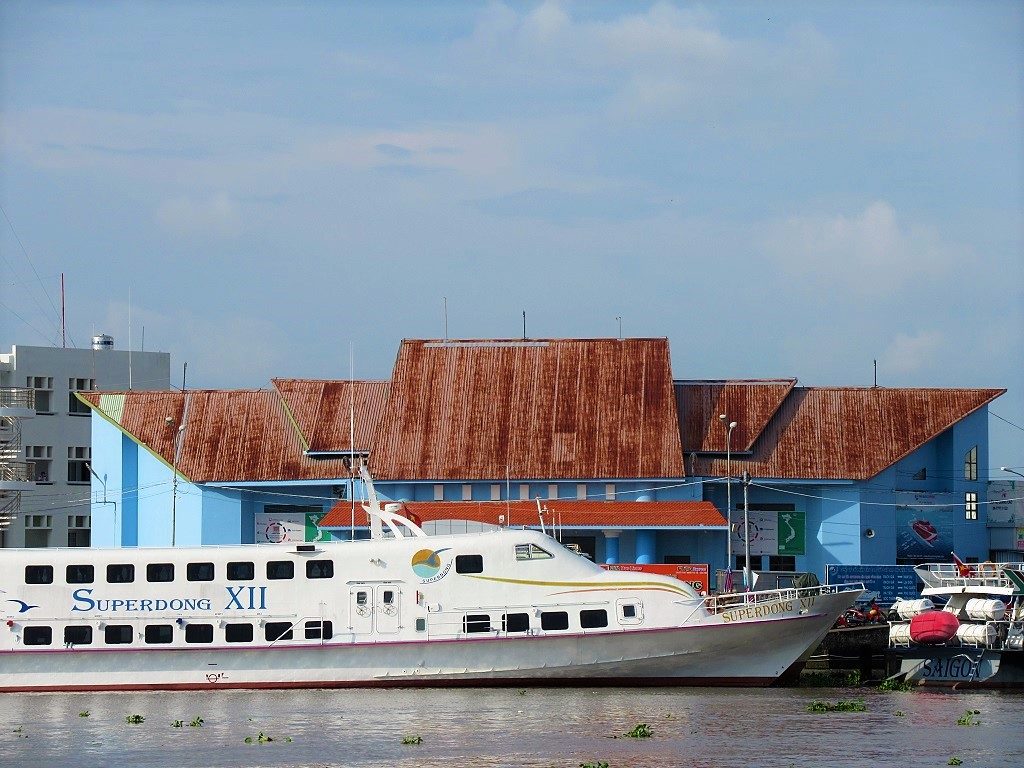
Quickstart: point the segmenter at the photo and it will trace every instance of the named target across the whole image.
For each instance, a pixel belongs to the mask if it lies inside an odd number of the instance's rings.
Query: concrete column
[[[620,557],[619,544],[620,530],[604,530],[603,534],[605,538],[605,564],[612,564],[621,562],[619,558]]]
[[[638,564],[651,564],[655,562],[656,556],[656,532],[652,530],[638,530],[636,533],[636,558],[635,562]]]

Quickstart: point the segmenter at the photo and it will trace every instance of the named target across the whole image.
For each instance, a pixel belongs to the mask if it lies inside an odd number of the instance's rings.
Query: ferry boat
[[[1024,688],[1024,563],[993,563],[969,564],[956,562],[924,564],[914,569],[924,586],[919,599],[897,601],[890,610],[888,670],[891,676],[926,686],[985,688]]]
[[[0,560],[0,691],[148,690],[300,687],[684,684],[770,685],[811,653],[835,621],[863,591],[862,585],[825,586],[703,597],[683,581],[655,574],[607,571],[537,530],[507,528],[459,535],[430,535],[399,512],[401,506],[372,501],[363,507],[370,519],[370,540],[187,548],[6,550]]]

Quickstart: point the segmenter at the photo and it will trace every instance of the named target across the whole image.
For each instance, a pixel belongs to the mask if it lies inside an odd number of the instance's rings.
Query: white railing
[[[0,388],[0,407],[35,409],[35,390],[24,388]]]

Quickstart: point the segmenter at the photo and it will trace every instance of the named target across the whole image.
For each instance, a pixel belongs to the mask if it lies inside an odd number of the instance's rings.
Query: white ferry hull
[[[451,639],[399,640],[364,639],[337,633],[330,642],[311,646],[106,649],[67,648],[0,652],[0,691],[183,690],[227,688],[360,687],[551,685],[709,685],[770,686],[788,669],[811,653],[839,615],[851,604],[860,590],[819,594],[812,600],[779,600],[776,610],[732,609],[708,617],[700,622],[679,627],[516,636],[490,635]],[[768,618],[749,617],[756,613],[767,614]]]

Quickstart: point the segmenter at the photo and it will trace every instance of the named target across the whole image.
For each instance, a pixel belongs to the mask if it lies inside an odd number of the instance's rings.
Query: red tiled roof
[[[432,341],[403,340],[392,378],[390,394],[369,461],[374,477],[391,480],[428,478],[441,480],[568,478],[655,478],[684,476],[667,339],[636,339]]]
[[[722,413],[727,416],[726,423],[736,421],[737,425],[732,432],[731,447],[732,453],[749,451],[770,419],[779,409],[796,384],[796,379],[777,380],[677,381],[674,386],[680,422],[681,439],[684,455],[694,452],[726,452],[728,431],[719,418]]]
[[[573,527],[618,528],[640,528],[659,527],[682,528],[727,526],[725,519],[712,503],[705,501],[663,501],[645,502],[623,501],[586,501],[566,499],[540,501],[550,514],[545,514],[545,523]],[[439,520],[467,520],[485,523],[497,524],[501,515],[505,516],[504,524],[514,526],[537,526],[539,522],[536,501],[514,501],[509,502],[403,502],[401,514],[412,514],[424,523]],[[318,524],[325,528],[342,528],[351,525],[351,501],[340,501]],[[356,507],[356,525],[367,525],[367,517],[357,502]]]
[[[1003,393],[1005,389],[899,389],[877,388],[795,388],[758,438],[749,457],[732,455],[732,472],[735,477],[747,469],[755,478],[817,478],[862,480],[873,477]],[[727,473],[725,456],[698,456],[694,464],[695,474],[707,476],[722,476]]]
[[[176,466],[179,473],[192,482],[232,482],[348,478],[349,472],[342,460],[315,460],[305,455],[298,434],[288,419],[279,393],[262,390],[189,390],[185,392],[133,391],[122,393],[82,393],[82,397],[170,465],[174,463],[174,442],[178,424],[184,424]],[[109,414],[100,407],[103,402],[117,402],[119,410]]]
[[[350,450],[365,453],[372,449],[372,439],[382,414],[390,384],[386,381],[330,381],[295,379],[273,379],[272,383],[283,399],[300,432],[307,449],[313,452],[346,452]],[[350,445],[353,425],[354,429],[354,445]]]

